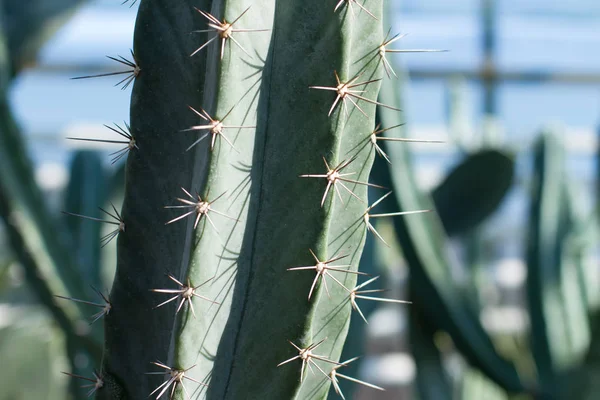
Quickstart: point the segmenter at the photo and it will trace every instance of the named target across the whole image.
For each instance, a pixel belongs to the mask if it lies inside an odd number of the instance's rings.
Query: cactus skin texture
[[[130,153],[127,163],[125,199],[121,213],[127,229],[118,236],[118,266],[110,297],[112,310],[105,320],[106,339],[103,372],[106,383],[96,394],[99,399],[158,397],[166,387],[163,398],[184,399],[187,391],[194,398],[225,399],[326,399],[330,383],[325,374],[335,366],[332,362],[312,359],[319,367],[306,368],[301,382],[301,359],[277,365],[299,354],[289,341],[302,348],[322,342],[312,353],[332,361],[338,361],[350,321],[349,289],[355,287],[357,270],[367,230],[361,218],[367,207],[367,182],[375,150],[367,142],[374,127],[375,104],[355,97],[336,100],[336,72],[341,82],[368,83],[349,89],[373,102],[377,97],[382,70],[376,50],[382,41],[381,0],[364,2],[371,16],[354,2],[332,2],[315,1],[140,1],[133,48],[141,71],[135,82],[131,103],[131,130],[140,148]],[[208,18],[193,8],[233,23],[232,39],[216,40],[198,50],[215,32],[189,33],[206,28]],[[321,261],[344,257],[327,266],[349,266],[336,271],[318,281],[309,301],[309,292],[316,276],[315,270],[287,270],[317,264],[310,251]],[[186,206],[178,198],[190,200],[182,189],[211,203],[211,209],[197,222],[194,208],[165,209],[165,206]],[[323,158],[332,169],[345,161],[352,161],[340,172],[346,180],[331,186],[326,197],[327,178],[301,176],[327,173]],[[214,120],[223,120],[224,129],[213,139],[209,130],[188,130],[195,126],[211,124],[200,117],[203,109]],[[197,288],[191,302],[182,297],[157,307],[177,294],[163,292],[180,288],[175,280]],[[173,374],[184,369],[181,384]],[[335,90],[320,90],[309,86],[331,87]],[[174,220],[190,211],[189,217]]]

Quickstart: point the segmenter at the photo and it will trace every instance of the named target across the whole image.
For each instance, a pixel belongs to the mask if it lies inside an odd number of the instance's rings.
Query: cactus
[[[96,215],[98,207],[103,207],[106,200],[107,192],[106,184],[107,178],[107,172],[102,163],[102,159],[99,154],[93,151],[77,151],[71,164],[70,182],[67,188],[64,209],[72,213],[83,215]],[[83,220],[75,218],[66,218],[66,224],[72,236],[75,247],[75,252],[78,264],[86,268],[82,271],[83,279],[96,288],[102,287],[100,268],[101,256],[100,258],[101,244],[97,239],[100,235],[101,229],[100,224],[89,224]]]
[[[354,340],[342,350],[348,330],[358,333],[369,310],[356,302],[373,299],[375,277],[360,276],[373,270],[373,257],[369,253],[359,271],[358,264],[368,234],[371,244],[389,244],[376,230],[376,217],[392,216],[411,269],[411,286],[417,306],[412,320],[428,322],[411,327],[424,340],[413,340],[419,373],[433,371],[435,386],[419,375],[419,384],[434,396],[451,393],[431,336],[436,329],[447,330],[470,363],[509,391],[557,396],[565,367],[550,359],[558,342],[551,335],[559,326],[540,310],[548,304],[541,288],[551,286],[557,275],[560,285],[552,300],[565,300],[559,311],[571,318],[566,330],[569,341],[562,350],[570,367],[582,357],[589,339],[584,307],[595,304],[593,290],[574,296],[585,283],[582,267],[581,234],[555,236],[557,246],[544,249],[538,233],[557,222],[532,213],[532,238],[530,295],[536,360],[542,376],[533,384],[525,383],[511,362],[499,355],[468,302],[452,284],[449,263],[442,251],[442,224],[448,234],[466,232],[496,208],[512,178],[512,160],[493,150],[473,155],[434,192],[432,204],[415,187],[406,150],[383,145],[406,140],[390,133],[400,125],[391,87],[385,86],[376,102],[381,78],[398,75],[386,53],[407,51],[386,49],[402,36],[383,36],[380,0],[333,0],[329,3],[312,0],[296,4],[234,0],[182,2],[128,0],[126,6],[140,5],[131,58],[109,57],[128,68],[114,73],[80,77],[117,76],[124,90],[132,85],[131,126],[109,128],[123,136],[122,148],[113,153],[113,163],[127,158],[126,169],[114,175],[111,189],[126,179],[124,207],[103,208],[115,222],[93,213],[105,200],[105,188],[84,190],[82,198],[74,195],[86,180],[74,172],[67,200],[65,222],[78,246],[75,258],[65,251],[65,228],[47,214],[29,168],[19,154],[25,153],[5,100],[0,108],[0,160],[0,215],[7,223],[7,233],[31,285],[62,328],[72,367],[72,385],[83,385],[86,394],[101,399],[159,398],[324,398],[328,395],[348,396],[345,383],[380,387],[348,377],[357,366]],[[100,284],[99,244],[89,240],[98,235],[99,225],[71,218],[75,215],[115,225],[104,240],[118,240],[118,265],[110,296],[99,290],[97,300],[83,282]],[[485,202],[475,201],[477,208],[456,214],[455,189],[480,161],[501,172]],[[100,370],[84,375],[76,369],[75,357],[82,351],[98,362],[97,334],[83,337],[74,329],[89,305],[99,308],[91,319],[105,322],[105,350]],[[2,94],[11,75],[20,69],[31,53],[18,49],[36,40],[10,38],[2,79]],[[374,181],[400,190],[367,202],[368,175],[375,155],[394,165]],[[106,180],[94,154],[77,157],[74,165],[91,165],[101,180]],[[427,215],[404,221],[402,214],[421,212],[435,203],[441,221]],[[545,196],[537,194],[531,210],[543,210]],[[379,107],[381,124],[374,128],[375,106]],[[64,0],[57,9],[59,14],[72,2]],[[553,255],[549,270],[542,261]],[[564,249],[557,258],[554,247]],[[594,361],[592,348],[587,361]]]
[[[0,166],[3,171],[0,178],[0,217],[4,223],[6,234],[15,256],[24,271],[24,276],[33,293],[62,330],[65,352],[69,357],[71,371],[85,375],[90,371],[75,361],[88,359],[94,363],[101,360],[102,347],[97,337],[92,336],[83,321],[87,312],[84,305],[60,300],[52,295],[57,294],[82,298],[94,292],[84,282],[75,259],[72,255],[67,229],[49,212],[47,201],[35,182],[32,165],[28,157],[24,140],[10,108],[8,94],[12,78],[26,65],[32,62],[32,54],[49,32],[59,27],[55,18],[69,13],[69,9],[78,1],[47,2],[41,1],[24,8],[21,2],[9,1],[3,3],[4,18],[0,26],[0,52],[1,56],[0,71]],[[73,383],[70,390],[74,394],[85,394]],[[60,371],[49,371],[47,377],[52,380]],[[64,398],[64,393],[57,396]],[[46,389],[54,393],[54,389]]]
[[[536,144],[535,151],[533,193],[527,253],[528,269],[527,289],[529,307],[531,311],[532,327],[532,349],[541,383],[546,387],[558,395],[564,386],[558,378],[559,364],[564,364],[566,355],[566,325],[561,322],[566,316],[562,314],[561,274],[561,262],[564,240],[568,231],[567,227],[570,223],[568,204],[565,200],[564,148],[559,145],[556,137],[549,135],[540,137]]]
[[[512,174],[512,161],[496,151],[485,151],[466,160],[464,165],[488,164],[489,171],[503,169],[496,183],[487,182],[494,193],[486,193],[480,204],[464,212],[457,223],[449,219],[457,204],[455,197],[467,174],[481,173],[458,167],[432,195],[440,221],[419,216],[410,219],[394,218],[397,236],[410,268],[410,280],[415,310],[423,314],[434,329],[447,331],[458,349],[471,365],[464,378],[466,389],[476,387],[479,393],[464,394],[478,398],[506,397],[502,391],[552,399],[593,396],[593,384],[598,347],[590,340],[597,317],[586,315],[594,312],[596,303],[588,296],[597,292],[589,288],[595,268],[586,266],[585,255],[594,241],[595,213],[583,216],[574,213],[573,198],[566,194],[577,192],[567,183],[564,167],[564,150],[553,134],[543,133],[535,146],[534,187],[531,201],[530,228],[527,240],[529,312],[532,324],[529,349],[519,349],[511,354],[500,354],[493,345],[497,339],[483,330],[474,312],[473,301],[458,288],[448,274],[450,264],[442,250],[445,238],[441,231],[442,224],[450,232],[468,232],[497,206],[499,200],[506,191]],[[404,148],[382,147],[395,163],[377,177],[382,184],[399,189],[387,200],[395,200],[401,209],[428,208],[432,201],[416,189],[410,166],[410,155]],[[421,396],[427,399],[438,386],[449,392],[448,383],[431,343],[416,340],[424,337],[418,326],[413,328],[418,337],[413,337],[414,353],[417,358],[418,382],[430,382],[427,387],[421,385]],[[398,106],[397,94],[384,85],[380,93],[380,101]],[[381,108],[382,128],[398,125],[397,117]],[[538,373],[527,369],[528,351],[532,353]],[[394,207],[386,201],[381,207]],[[494,383],[482,377],[480,373],[487,375]],[[430,356],[423,356],[424,349],[430,352]]]
[[[568,391],[569,373],[583,359],[583,354],[589,346],[590,332],[584,281],[578,277],[577,254],[581,252],[582,233],[580,220],[573,211],[573,200],[569,196],[569,192],[575,193],[573,186],[570,191],[565,170],[565,150],[555,131],[545,130],[534,145],[534,175],[529,227],[527,255],[528,268],[527,293],[532,325],[531,346],[541,385],[556,398],[566,397]]]
[[[131,133],[140,147],[128,153],[125,194],[121,215],[125,228],[119,232],[117,272],[110,294],[110,313],[105,315],[105,354],[97,399],[121,399],[152,397],[184,398],[186,393],[221,399],[252,398],[325,398],[331,381],[336,383],[348,362],[339,362],[352,311],[350,294],[362,272],[357,270],[368,227],[363,216],[368,212],[367,194],[368,178],[376,148],[371,143],[376,106],[387,107],[376,100],[383,71],[380,46],[383,41],[380,1],[288,2],[211,1],[156,1],[140,1],[134,39],[135,62],[139,72],[135,77],[131,103]]]
[[[453,236],[472,229],[480,223],[496,209],[505,197],[513,182],[514,168],[514,160],[512,156],[503,151],[495,149],[483,149],[467,155],[464,160],[449,172],[445,179],[432,191],[431,195],[437,213],[448,236]]]
[[[496,350],[490,338],[481,325],[474,310],[465,297],[454,285],[448,283],[453,281],[450,272],[451,264],[444,248],[445,237],[440,219],[431,215],[416,215],[410,219],[395,217],[393,221],[404,256],[410,268],[413,301],[420,303],[422,311],[428,320],[435,322],[437,328],[446,330],[452,337],[456,346],[471,364],[475,366],[497,383],[511,392],[526,392],[525,385],[512,362],[503,358]],[[401,146],[389,146],[386,150],[394,161],[393,165],[383,171],[380,177],[382,184],[399,189],[381,205],[392,208],[396,203],[401,210],[432,209],[433,201],[417,188],[408,150]],[[400,102],[399,93],[383,85],[379,97],[380,101],[398,106]],[[395,126],[399,123],[397,116],[384,109],[379,109],[379,116],[383,128]]]
[[[76,165],[99,165],[95,154],[76,156],[64,221],[55,221],[46,214],[30,170],[18,155],[24,153],[8,109],[3,107],[1,145],[6,176],[1,182],[0,213],[8,223],[9,236],[35,290],[67,334],[67,346],[73,367],[72,384],[81,382],[87,394],[98,398],[183,397],[189,384],[209,398],[324,398],[331,382],[341,397],[340,379],[381,389],[348,376],[344,369],[357,358],[339,361],[353,308],[364,318],[357,301],[369,300],[372,289],[362,289],[376,278],[357,283],[358,264],[368,230],[382,240],[368,219],[380,216],[371,212],[367,199],[368,178],[380,131],[373,131],[375,106],[392,108],[376,101],[383,70],[388,72],[385,46],[400,38],[383,39],[381,1],[342,0],[331,4],[271,2],[259,5],[234,0],[219,2],[140,2],[132,59],[109,57],[130,69],[82,78],[119,75],[124,89],[133,83],[131,127],[112,129],[127,140],[109,141],[126,145],[113,154],[113,163],[127,156],[125,198],[121,213],[114,207],[105,211],[115,222],[91,214],[104,201],[105,189],[76,192],[83,182]],[[116,229],[104,237],[106,242],[118,237],[118,267],[109,297],[98,289],[99,300],[88,298],[92,292],[83,282],[99,285],[98,243],[89,243],[100,227],[87,221],[115,223]],[[105,320],[105,346],[102,369],[86,376],[76,373],[75,358],[80,348],[97,361],[97,347],[91,338],[77,336],[74,327],[90,305],[98,308],[91,321]],[[75,259],[65,249],[67,227],[79,249]],[[38,247],[30,226],[40,229],[43,247]],[[27,223],[10,221],[14,210],[22,212]],[[16,54],[12,73],[21,68],[24,59]],[[118,172],[109,186],[117,185],[122,175]],[[105,181],[104,170],[92,168]]]

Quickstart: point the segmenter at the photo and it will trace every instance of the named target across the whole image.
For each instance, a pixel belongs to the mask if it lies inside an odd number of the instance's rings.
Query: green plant
[[[489,337],[481,325],[475,311],[461,291],[457,287],[448,284],[453,280],[451,274],[451,262],[445,252],[443,227],[439,219],[429,215],[416,215],[410,219],[394,218],[393,221],[403,254],[411,268],[410,275],[413,302],[421,303],[423,312],[428,320],[434,321],[438,328],[446,330],[452,337],[461,353],[466,357],[468,361],[479,368],[492,379],[514,392],[524,392],[525,388],[514,365],[499,355]],[[389,152],[395,163],[388,169],[384,170],[385,176],[381,177],[383,184],[403,189],[395,192],[387,206],[392,208],[396,202],[401,210],[433,208],[432,200],[416,187],[410,155],[405,147],[389,147]],[[381,101],[399,105],[399,94],[391,88],[383,86],[379,96]],[[397,117],[381,109],[381,120],[384,127],[398,125]]]
[[[20,0],[1,0],[0,5],[0,12],[3,18],[2,28],[7,54],[6,74],[12,78],[25,68],[35,63],[40,48],[73,14],[79,5],[84,4],[84,0],[31,0],[25,8]]]
[[[114,161],[127,157],[126,168],[109,177],[96,153],[79,152],[74,159],[63,221],[50,214],[36,185],[5,95],[9,80],[32,57],[19,46],[39,41],[10,37],[2,58],[2,102],[0,109],[0,212],[16,257],[25,269],[28,282],[62,329],[74,379],[70,380],[74,396],[95,395],[100,399],[185,397],[228,398],[325,398],[328,393],[349,397],[346,383],[372,385],[343,379],[356,374],[358,344],[363,336],[363,320],[375,307],[356,295],[360,289],[370,298],[386,284],[372,276],[357,281],[357,274],[378,274],[377,247],[393,241],[378,234],[376,220],[384,214],[393,218],[404,256],[411,267],[411,333],[423,399],[450,394],[452,385],[445,373],[433,336],[438,330],[447,331],[481,383],[481,371],[508,392],[554,398],[568,391],[559,386],[584,358],[589,339],[586,309],[597,305],[597,297],[583,266],[588,228],[573,214],[568,197],[537,194],[532,203],[530,270],[534,354],[541,378],[526,378],[479,323],[477,302],[452,281],[452,259],[445,254],[445,236],[466,235],[498,206],[512,181],[514,160],[501,151],[485,149],[470,154],[428,198],[417,188],[408,150],[400,145],[385,146],[402,136],[397,87],[385,84],[379,94],[380,77],[399,75],[385,55],[400,36],[383,36],[381,1],[286,2],[282,0],[252,4],[239,0],[191,1],[141,0],[131,60],[112,58],[132,69],[117,72],[124,86],[134,83],[131,105],[131,126],[124,125]],[[102,285],[99,228],[90,218],[114,224],[105,240],[118,237],[118,263],[114,283],[106,302],[87,285]],[[567,344],[555,341],[553,332],[566,329],[540,310],[552,303],[542,297],[558,285],[551,299],[570,320]],[[98,308],[92,319],[105,318],[104,355],[100,361],[100,320],[85,334],[76,328],[90,313],[90,301]],[[538,218],[549,197],[560,203],[569,221],[556,230],[557,218]],[[380,165],[372,172],[373,181],[398,190],[393,193],[366,186],[375,155]],[[83,353],[101,368],[94,376],[90,367],[78,369],[75,359]],[[126,182],[122,211],[106,202]],[[546,169],[563,167],[561,162],[538,163],[537,175],[548,177]],[[538,238],[549,226],[556,233],[552,247]],[[435,209],[438,213],[405,218],[403,214]],[[592,345],[584,361],[595,363],[597,349]],[[552,360],[555,345],[564,346],[559,352],[564,364]],[[103,185],[89,185],[88,168]],[[593,380],[583,371],[576,371],[587,386]],[[486,197],[474,196],[473,180]],[[104,220],[98,206],[117,220]],[[376,105],[381,124],[374,129]]]
[[[138,146],[130,149],[127,161],[125,199],[120,216],[124,224],[118,235],[118,265],[105,318],[105,352],[97,398],[137,398],[170,394],[173,399],[200,392],[208,398],[325,398],[333,372],[344,366],[338,362],[351,315],[350,291],[356,284],[358,263],[367,231],[365,220],[368,177],[375,150],[370,140],[374,125],[376,98],[383,69],[379,47],[383,40],[380,2],[264,2],[260,4],[232,0],[217,2],[140,1],[134,40],[135,61],[138,71],[132,93],[130,131]]]
[[[466,155],[430,193],[434,207],[447,235],[458,236],[471,231],[497,208],[508,191],[512,182],[514,163],[513,158],[504,152],[494,149],[484,149]],[[436,373],[435,385],[432,385],[430,373],[419,375],[417,384],[425,390],[440,393],[447,385],[443,380],[442,366],[436,366],[430,355],[433,351],[430,347],[433,342],[431,329],[424,316],[419,303],[415,303],[410,306],[411,350],[416,363],[429,372],[436,368],[440,371]],[[386,276],[389,272],[390,265],[399,262],[391,257],[384,257],[388,244],[376,236],[367,239],[359,269],[372,275],[382,275],[382,278],[372,284],[369,288],[373,290],[389,289],[393,284]],[[347,359],[359,349],[363,348],[366,337],[365,325],[362,320],[352,319],[342,359]],[[388,164],[382,157],[375,160],[371,175],[373,180],[385,179]],[[371,302],[360,309],[366,318],[376,309],[377,303]],[[348,366],[347,371],[351,375],[358,374],[360,361]],[[382,192],[374,187],[369,189],[369,198],[378,198]],[[345,394],[352,396],[353,387],[346,383],[341,387]],[[380,210],[394,214],[395,205],[387,203],[387,209]],[[393,243],[393,235],[385,240]],[[377,220],[373,220],[373,226],[377,229]],[[452,396],[452,392],[448,389],[447,396]]]
[[[35,181],[32,164],[29,159],[25,141],[12,114],[8,95],[13,79],[25,68],[35,62],[35,55],[42,44],[73,11],[74,7],[82,2],[77,0],[51,1],[41,0],[32,2],[25,8],[20,1],[6,0],[1,2],[2,22],[0,26],[0,166],[3,171],[0,178],[0,217],[4,223],[3,231],[12,250],[15,261],[22,267],[26,281],[39,302],[54,319],[54,323],[62,330],[50,329],[46,331],[48,342],[64,344],[64,349],[69,358],[71,371],[80,374],[92,373],[86,365],[77,364],[76,360],[100,362],[102,350],[99,339],[99,330],[89,329],[83,321],[87,310],[81,305],[61,301],[52,295],[59,294],[82,298],[94,293],[85,282],[76,259],[71,252],[72,248],[67,228],[49,209],[47,201]],[[32,373],[38,379],[30,394],[45,393],[56,398],[66,398],[63,388],[66,377],[56,379],[60,372],[46,368],[44,374]],[[28,304],[29,296],[23,296],[18,306],[24,316],[21,322],[25,325],[35,325],[32,309]],[[21,346],[13,355],[31,346],[28,342],[31,337],[16,336],[2,353],[4,358],[10,358],[9,348]],[[77,382],[73,382],[69,388],[73,396],[84,397],[86,392],[80,389]],[[13,388],[3,384],[9,397],[23,388]],[[48,355],[55,358],[57,345]],[[55,360],[47,360],[52,365],[63,365]],[[14,384],[20,381],[8,379]]]
[[[390,74],[385,47],[400,36],[383,39],[380,1],[369,4],[343,0],[333,4],[271,2],[251,7],[241,1],[175,3],[164,1],[140,2],[132,59],[112,58],[132,69],[120,83],[136,83],[132,94],[131,127],[120,131],[125,147],[116,152],[115,161],[128,154],[123,211],[102,208],[123,175],[107,176],[96,153],[78,153],[75,158],[62,221],[49,214],[34,180],[17,128],[6,105],[1,109],[3,170],[0,210],[12,245],[30,283],[65,333],[74,386],[82,380],[88,394],[103,398],[136,398],[148,395],[178,397],[185,395],[184,383],[192,382],[210,398],[268,397],[325,397],[331,381],[340,396],[338,381],[348,377],[339,371],[352,361],[338,362],[352,311],[362,295],[356,283],[358,263],[369,225],[368,217],[377,218],[366,202],[369,170],[380,139],[373,130],[375,106],[388,107],[375,101],[383,70]],[[98,243],[93,242],[101,226],[88,221],[115,223],[102,245],[118,236],[118,267],[109,299],[94,287],[102,284]],[[93,324],[92,335],[75,329],[91,306],[99,307],[92,321],[105,317],[105,346],[102,369],[93,375],[76,367],[75,360],[82,350],[98,365],[98,323]],[[23,65],[30,52],[3,58],[6,79]],[[90,186],[86,170],[92,171],[103,187]],[[117,220],[104,220],[96,207]],[[209,29],[194,31],[202,19]],[[47,16],[58,16],[59,7]],[[40,15],[37,8],[29,19]],[[257,27],[244,26],[251,20]]]
[[[486,149],[465,155],[464,159],[454,168],[447,175],[444,179],[431,193],[432,200],[445,232],[449,236],[456,236],[473,229],[498,208],[513,183],[514,167],[514,161],[510,153],[496,149]]]
[[[408,219],[394,217],[393,221],[401,250],[410,268],[410,289],[416,317],[411,320],[412,343],[417,361],[420,395],[423,399],[439,397],[440,389],[449,396],[450,386],[440,359],[440,352],[430,339],[434,331],[444,331],[449,334],[456,348],[470,365],[463,389],[465,398],[506,398],[512,395],[522,395],[548,399],[558,399],[593,395],[593,377],[597,370],[597,346],[590,339],[593,335],[589,321],[596,309],[597,279],[593,279],[594,266],[587,261],[597,234],[596,214],[584,215],[578,211],[573,193],[580,193],[568,181],[565,170],[564,149],[555,132],[542,132],[534,147],[533,187],[530,206],[529,231],[526,241],[527,248],[529,313],[532,325],[529,335],[530,346],[518,345],[519,338],[492,336],[484,330],[479,321],[477,300],[454,281],[451,275],[454,260],[445,254],[446,238],[441,226],[446,228],[447,234],[472,232],[476,224],[493,211],[508,188],[512,171],[512,161],[497,151],[485,150],[463,164],[479,165],[478,171],[459,166],[430,197],[416,188],[410,153],[403,147],[384,148],[394,163],[377,175],[378,182],[397,189],[381,206],[385,208],[407,210],[435,208],[439,218],[418,216]],[[379,100],[400,107],[399,93],[383,85]],[[472,190],[473,186],[464,183],[474,179],[485,184],[488,192],[478,198],[465,190]],[[382,128],[398,125],[397,116],[380,109]],[[483,181],[476,176],[495,171],[495,183]],[[479,394],[471,392],[469,381],[477,382]],[[462,195],[470,207],[455,201]],[[480,372],[488,377],[484,380]]]

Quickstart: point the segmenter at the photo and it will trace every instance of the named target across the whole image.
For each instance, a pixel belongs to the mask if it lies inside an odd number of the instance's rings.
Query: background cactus
[[[441,362],[440,350],[430,340],[433,331],[446,331],[455,345],[471,366],[457,395],[467,398],[507,398],[511,395],[526,393],[534,397],[553,399],[567,398],[573,394],[573,387],[586,387],[588,391],[579,395],[587,396],[594,392],[590,371],[597,349],[591,340],[590,325],[596,318],[597,306],[586,299],[587,283],[597,281],[592,276],[594,269],[584,259],[593,246],[598,226],[595,214],[582,216],[571,203],[576,189],[567,185],[563,146],[557,138],[557,131],[542,132],[533,149],[534,162],[527,245],[529,313],[531,320],[530,347],[520,345],[517,337],[490,337],[481,326],[477,316],[479,299],[470,294],[478,291],[453,292],[465,288],[451,277],[449,268],[453,259],[444,256],[445,238],[440,226],[445,226],[448,234],[454,233],[452,218],[465,212],[460,222],[467,221],[458,231],[463,235],[474,229],[499,203],[511,182],[513,156],[504,156],[496,150],[484,150],[464,160],[464,166],[480,164],[479,168],[458,168],[428,197],[416,187],[409,154],[404,147],[385,147],[394,162],[388,170],[374,167],[374,171],[381,172],[380,182],[397,189],[390,201],[395,199],[401,210],[435,207],[440,220],[417,215],[410,219],[394,218],[394,224],[400,248],[410,267],[411,298],[415,304],[411,343],[417,358],[419,397],[425,399],[452,398],[456,392]],[[486,181],[488,198],[480,197],[479,207],[467,207],[469,194],[463,182],[481,182],[477,177],[482,171],[495,178]],[[380,93],[380,101],[399,106],[398,93],[384,86]],[[382,127],[393,126],[398,123],[393,114],[381,109]],[[529,366],[529,357],[533,357],[536,367]],[[471,285],[481,285],[472,276]],[[465,204],[454,200],[462,197]],[[581,366],[585,358],[588,368]],[[454,196],[441,196],[447,192]]]
[[[395,218],[394,223],[403,252],[411,268],[411,279],[415,279],[411,287],[414,291],[415,300],[422,304],[424,311],[430,320],[437,320],[450,334],[459,348],[469,361],[485,371],[490,377],[513,391],[518,392],[524,389],[515,367],[498,355],[492,343],[486,334],[474,312],[457,289],[447,283],[452,280],[448,258],[444,254],[443,229],[439,220],[417,215],[410,219]],[[401,209],[424,209],[431,208],[431,200],[417,190],[411,171],[407,152],[402,147],[390,147],[389,150],[395,162],[384,184],[391,184],[404,190],[396,192],[395,198]],[[390,114],[382,110],[383,126],[392,126],[398,124]],[[380,99],[394,98],[396,93],[383,87]]]

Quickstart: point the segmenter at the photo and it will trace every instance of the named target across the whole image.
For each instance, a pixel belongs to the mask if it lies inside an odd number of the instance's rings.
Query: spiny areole
[[[196,194],[197,200],[185,189],[181,188],[184,192],[191,200],[179,198],[176,199],[185,205],[171,206],[165,206],[164,208],[172,209],[187,208],[192,208],[192,210],[166,222],[165,224],[170,224],[195,213],[196,217],[194,224],[194,229],[196,229],[201,219],[205,217],[216,232],[218,233],[218,230],[210,217],[209,213],[214,213],[232,220],[236,220],[236,219],[214,209],[211,206],[222,197],[226,193],[223,193],[211,201],[203,200],[199,194]]]
[[[330,296],[330,294],[327,286],[326,277],[329,276],[342,287],[348,290],[337,278],[330,273],[333,272],[337,272],[355,274],[364,274],[360,272],[347,270],[352,265],[328,265],[334,262],[347,257],[347,255],[337,256],[325,261],[321,261],[310,248],[309,250],[314,259],[317,264],[310,266],[303,266],[288,268],[288,271],[308,270],[315,269],[316,275],[311,286],[308,296],[308,300],[310,300],[317,282],[320,280],[325,288],[328,296]]]
[[[97,222],[109,224],[119,226],[113,231],[100,238],[101,247],[105,246],[113,239],[118,236],[121,232],[125,232],[125,223],[121,215],[117,210],[115,206],[111,201],[111,206],[113,210],[114,214],[107,211],[100,207],[99,208],[103,213],[114,219],[114,221],[110,221],[102,219],[69,212],[63,211],[64,214],[80,218]]]
[[[109,154],[112,158],[111,160],[111,164],[114,164],[120,160],[127,155],[134,149],[140,150],[137,143],[131,132],[130,127],[125,121],[124,123],[126,128],[124,128],[115,123],[115,127],[104,125],[107,128],[128,140],[91,139],[87,138],[66,137],[70,140],[82,141],[106,143],[115,144],[125,144],[126,146],[121,149]]]
[[[210,124],[193,126],[182,131],[203,130],[208,130],[208,132],[199,138],[185,150],[188,151],[211,134],[211,149],[213,151],[217,137],[222,138],[235,150],[237,150],[231,141],[224,134],[224,129],[255,129],[257,126],[244,126],[224,125],[224,121],[231,113],[235,107],[235,106],[229,110],[221,120],[213,119],[204,109],[200,108],[200,112],[191,107],[188,107],[196,114],[209,123]]]
[[[212,280],[213,278],[209,279],[197,286],[193,286],[188,278],[187,284],[184,284],[171,275],[169,273],[168,278],[177,284],[180,288],[176,289],[152,289],[150,290],[157,293],[174,294],[176,295],[154,307],[158,308],[171,302],[181,297],[181,301],[177,308],[176,313],[180,313],[179,312],[186,301],[195,319],[196,315],[193,304],[193,298],[196,297],[214,304],[219,304],[219,303],[197,293],[200,288]]]
[[[240,32],[263,32],[271,30],[269,29],[252,29],[234,28],[234,26],[248,11],[251,8],[249,7],[237,17],[234,21],[230,23],[225,20],[221,21],[209,13],[196,8],[196,11],[208,20],[208,26],[212,29],[192,31],[196,33],[202,33],[215,32],[217,35],[210,39],[191,54],[192,57],[199,52],[213,41],[221,38],[221,43],[220,58],[223,59],[225,46],[228,39],[234,42],[247,56],[251,57],[250,55],[233,36],[233,33]]]
[[[104,316],[109,314],[112,308],[112,305],[107,297],[100,291],[93,287],[92,288],[102,300],[104,303],[96,303],[79,299],[74,298],[65,296],[55,295],[55,297],[68,300],[79,303],[89,305],[95,307],[101,308],[101,311],[93,315],[90,324],[91,325]]]
[[[133,61],[129,60],[122,56],[112,57],[114,56],[105,56],[108,58],[116,62],[131,68],[128,70],[115,72],[83,76],[70,78],[74,80],[94,78],[101,77],[113,76],[126,74],[127,76],[113,86],[118,86],[122,85],[121,89],[123,90],[127,89],[134,80],[138,77],[141,72],[141,69],[137,62],[133,51],[131,49],[131,55]]]

